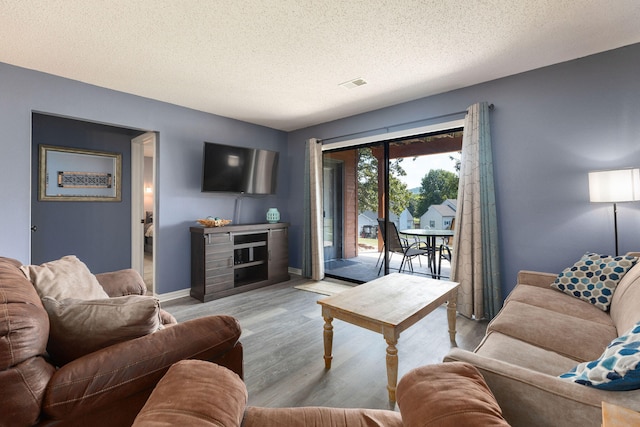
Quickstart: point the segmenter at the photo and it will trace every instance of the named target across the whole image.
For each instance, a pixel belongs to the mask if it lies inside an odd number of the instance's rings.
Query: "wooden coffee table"
[[[457,299],[458,283],[399,273],[394,273],[374,280],[318,301],[322,308],[322,315],[325,321],[324,328],[324,352],[325,368],[330,370],[332,358],[333,329],[332,322],[335,318],[382,334],[387,344],[386,358],[389,400],[395,403],[395,397],[398,372],[398,351],[396,347],[400,333],[416,323],[445,302],[447,302],[447,314],[450,339],[455,344],[456,303]]]

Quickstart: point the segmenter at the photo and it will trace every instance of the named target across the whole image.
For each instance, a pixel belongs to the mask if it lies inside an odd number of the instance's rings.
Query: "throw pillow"
[[[155,297],[135,295],[95,300],[63,299],[61,302],[47,296],[41,300],[49,316],[50,332],[47,350],[57,365],[61,366],[84,355],[123,341],[129,340],[152,333],[162,328],[159,302]]]
[[[638,258],[630,256],[611,256],[588,253],[572,266],[567,268],[561,272],[551,286],[565,293],[589,302],[604,311],[608,310],[616,287],[626,272],[634,266]]]
[[[597,360],[579,364],[570,371],[559,376],[561,378],[573,381],[577,383],[605,390],[616,391],[640,389],[640,321],[633,328],[624,335],[613,340],[607,347],[603,354]]]
[[[94,299],[108,298],[107,294],[99,283],[97,279],[89,270],[87,266],[74,255],[70,255],[57,260],[38,265],[28,265],[20,267],[26,276],[33,284],[41,298],[50,297],[56,300],[63,300],[68,298],[85,299],[85,300]]]

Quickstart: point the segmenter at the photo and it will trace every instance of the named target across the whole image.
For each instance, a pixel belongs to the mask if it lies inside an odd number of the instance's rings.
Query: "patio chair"
[[[443,244],[439,246],[439,255],[437,273],[437,278],[439,279],[442,277],[441,272],[442,261],[443,259],[451,263],[452,255],[451,251],[452,251],[451,247],[447,245]]]
[[[402,254],[403,258],[397,271],[402,272],[403,268],[408,264],[411,272],[413,272],[412,258],[413,259],[422,255],[429,257],[430,251],[434,251],[434,248],[430,248],[425,242],[419,241],[409,244],[408,240],[400,237],[395,224],[389,221],[389,230],[388,237],[385,228],[385,220],[378,217],[379,229],[383,237],[384,247],[388,248],[390,254],[389,261],[394,253]],[[383,263],[380,263],[378,275],[381,273]],[[390,241],[387,242],[387,236]]]
[[[437,278],[440,279],[441,277],[441,273],[442,261],[443,259],[451,263],[452,257],[452,253],[453,249],[452,244],[453,237],[443,237],[443,243],[439,246],[438,253],[438,257]],[[449,229],[454,231],[455,225],[455,217],[451,222]]]

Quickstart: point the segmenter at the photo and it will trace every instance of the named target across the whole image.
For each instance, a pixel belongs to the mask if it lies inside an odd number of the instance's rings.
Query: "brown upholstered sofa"
[[[243,382],[238,376],[226,368],[207,362],[189,360],[176,363],[161,380],[134,422],[134,427],[186,426],[195,427],[223,426],[264,427],[412,427],[440,426],[471,427],[509,426],[501,415],[500,409],[478,371],[473,366],[462,363],[446,363],[421,367],[406,374],[399,383],[397,389],[397,401],[400,411],[348,408],[307,407],[287,408],[266,408],[247,406],[247,391]]]
[[[568,372],[579,363],[597,360],[610,342],[630,329],[640,320],[640,263],[636,263],[622,278],[615,289],[609,311],[604,311],[589,303],[549,287],[558,274],[522,271],[518,275],[518,283],[505,301],[502,309],[489,324],[484,339],[472,353],[455,347],[446,357],[444,361],[463,361],[474,365],[479,369],[500,405],[507,420],[515,426],[600,426],[602,401],[608,402],[637,411],[640,411],[640,390],[618,391],[606,391],[562,379],[558,375]],[[629,253],[635,257],[639,253]]]
[[[50,327],[49,317],[36,290],[20,268],[20,261],[0,257],[0,426],[50,425],[99,426],[130,426],[155,386],[172,364],[184,359],[200,359],[224,365],[242,376],[242,347],[239,341],[241,331],[238,322],[230,316],[210,316],[169,326],[150,334],[115,344],[80,357],[61,366],[50,359],[47,349]],[[144,294],[146,289],[139,275],[133,270],[122,271],[95,275],[109,297]],[[168,313],[160,312],[162,323],[172,323],[176,320]]]

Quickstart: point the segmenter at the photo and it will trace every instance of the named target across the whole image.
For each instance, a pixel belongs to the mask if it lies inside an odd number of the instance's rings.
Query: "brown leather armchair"
[[[60,367],[54,365],[48,356],[46,350],[49,337],[49,320],[48,315],[34,287],[19,268],[21,263],[16,260],[0,257],[0,399],[2,403],[0,426],[57,425],[130,426],[156,385],[172,364],[184,359],[200,359],[224,366],[243,376],[242,347],[239,341],[241,330],[237,320],[229,316],[209,316],[173,325],[144,336],[109,346],[78,358]],[[143,295],[146,290],[140,276],[133,270],[122,271],[95,275],[109,297],[138,294]],[[161,315],[163,323],[175,323],[175,318],[164,311]]]
[[[162,379],[135,420],[133,427],[189,426],[194,427],[283,427],[442,427],[446,426],[465,427],[508,427],[508,423],[503,419],[500,408],[478,370],[471,365],[457,362],[423,366],[407,373],[400,381],[397,388],[397,402],[400,412],[378,409],[314,407],[274,408],[247,406],[248,395],[244,382],[236,375],[224,367],[201,361],[189,360],[176,363]]]

